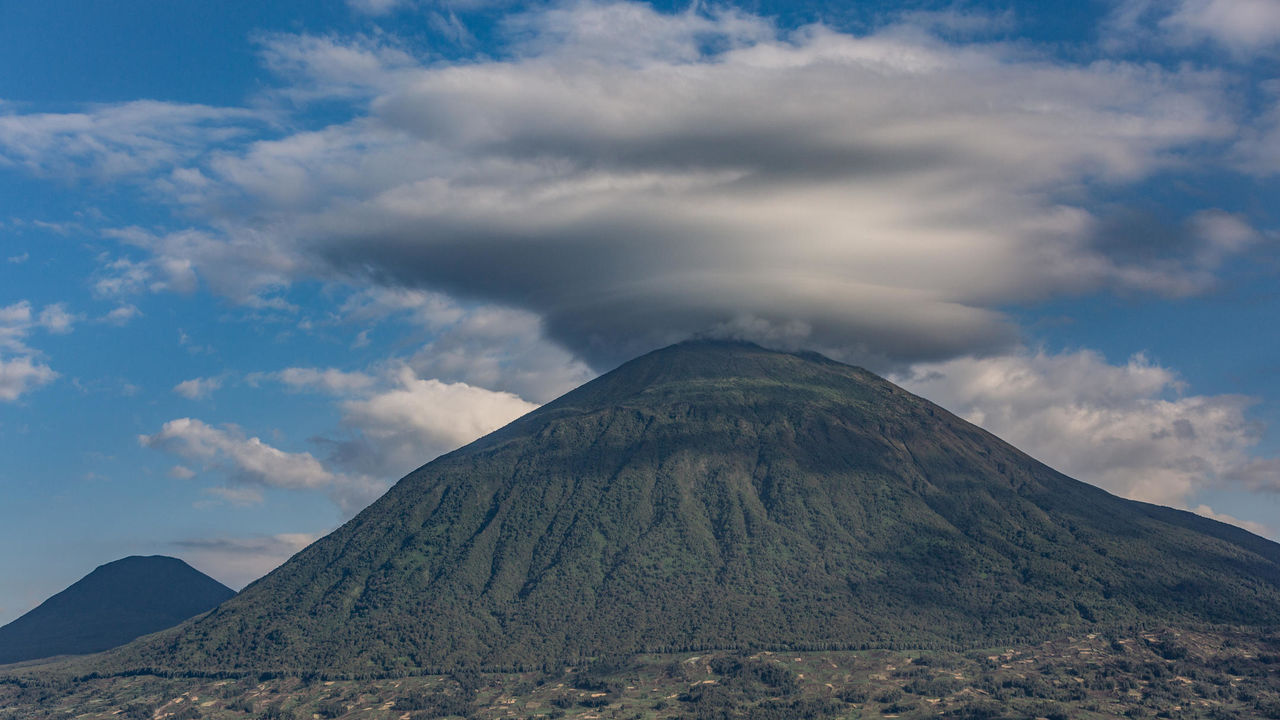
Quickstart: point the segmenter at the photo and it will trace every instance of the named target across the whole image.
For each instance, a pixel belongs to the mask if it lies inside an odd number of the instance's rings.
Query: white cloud
[[[1181,0],[1172,13],[1160,21],[1161,27],[1180,38],[1209,37],[1235,50],[1255,52],[1280,43],[1280,4],[1272,0]]]
[[[354,294],[341,306],[340,315],[344,322],[366,325],[391,319],[405,322],[430,337],[407,361],[419,377],[465,383],[493,390],[506,391],[537,402],[546,402],[594,377],[596,373],[562,346],[547,339],[541,317],[528,311],[493,305],[465,306],[443,294],[403,288],[370,288]]]
[[[370,324],[392,320],[408,326],[410,334],[425,333],[431,338],[408,359],[379,362],[362,372],[328,368],[295,367],[245,376],[249,384],[279,383],[291,389],[321,392],[337,398],[343,425],[329,436],[315,439],[331,448],[324,462],[357,476],[394,480],[437,455],[456,448],[495,429],[595,376],[586,365],[543,337],[539,319],[528,312],[490,306],[464,307],[442,295],[414,290],[376,288],[354,294],[343,305],[336,322],[361,324],[367,333]]]
[[[301,533],[284,533],[272,535],[260,535],[245,537],[220,537],[183,540],[173,543],[185,561],[234,589],[238,589],[270,572],[299,551],[319,538],[319,534]]]
[[[152,281],[152,275],[147,263],[134,261],[127,258],[119,258],[104,262],[96,273],[96,279],[93,285],[93,290],[96,295],[103,298],[119,298],[140,293],[150,288]]]
[[[121,298],[140,293],[170,291],[190,294],[198,288],[201,277],[213,291],[251,307],[293,308],[282,297],[269,297],[272,292],[288,285],[291,279],[315,270],[313,262],[309,268],[305,259],[282,245],[278,239],[250,228],[242,228],[234,239],[220,238],[207,231],[192,229],[156,234],[137,227],[107,229],[103,235],[149,252],[147,259],[105,258],[97,272],[94,290],[97,295],[108,298]],[[202,268],[202,276],[197,276],[196,267]]]
[[[410,0],[346,0],[348,6],[354,11],[370,15],[385,15],[390,13],[395,10],[410,4]]]
[[[905,387],[976,423],[1059,471],[1130,498],[1185,508],[1199,491],[1228,481],[1254,461],[1249,451],[1257,443],[1260,428],[1245,416],[1254,399],[1235,395],[1181,395],[1182,385],[1176,374],[1137,355],[1124,365],[1111,365],[1094,352],[1081,351],[1056,355],[1040,352],[978,359],[966,358],[916,366],[911,373],[897,378]]]
[[[168,450],[187,458],[212,463],[227,462],[246,482],[265,486],[298,489],[327,488],[335,482],[335,476],[323,468],[320,462],[308,453],[290,453],[279,450],[254,437],[247,438],[235,427],[216,428],[193,418],[180,418],[165,423],[159,434],[138,436],[143,446]]]
[[[15,401],[22,395],[57,378],[59,374],[39,359],[39,353],[27,344],[27,338],[34,330],[41,329],[54,334],[69,333],[78,317],[68,312],[62,303],[47,305],[37,312],[29,301],[25,300],[0,308],[0,401]]]
[[[173,388],[174,392],[186,398],[195,400],[208,398],[214,392],[222,387],[223,381],[222,377],[206,377],[186,380],[179,383]]]
[[[167,473],[169,477],[176,479],[184,480],[193,478],[196,474],[194,471],[187,467],[182,465],[173,465]]]
[[[38,324],[50,332],[57,334],[65,334],[71,332],[73,324],[80,318],[67,312],[64,304],[59,303],[46,306],[41,311],[38,318]]]
[[[0,351],[27,353],[33,352],[25,344],[24,340],[35,324],[30,303],[25,300],[5,307],[0,307]]]
[[[21,354],[33,354],[33,350],[24,343],[33,330],[40,329],[56,334],[65,334],[70,332],[79,317],[68,312],[64,304],[60,303],[46,305],[38,313],[29,301],[25,300],[0,308],[0,351]]]
[[[404,50],[383,44],[369,38],[359,37],[345,41],[323,36],[278,34],[265,36],[260,40],[262,59],[267,68],[288,82],[287,86],[277,92],[294,101],[325,100],[369,96],[394,84],[399,74],[417,65],[415,59]],[[320,136],[306,133],[305,137],[315,138]]]
[[[367,474],[397,478],[438,455],[461,446],[486,434],[535,409],[537,405],[510,393],[492,391],[462,383],[447,383],[432,379],[419,379],[409,367],[402,367],[396,374],[396,387],[362,398],[343,401],[343,424],[359,432],[359,439],[339,446],[334,460],[354,467]]]
[[[485,305],[470,310],[454,324],[440,331],[407,360],[418,376],[468,384],[494,390],[505,391],[539,403],[550,401],[596,376],[589,366],[559,345],[546,339],[541,318],[527,311]]]
[[[1225,258],[1235,255],[1263,240],[1262,235],[1241,217],[1216,210],[1198,212],[1192,219],[1192,227],[1203,242],[1200,263],[1206,267],[1215,267]]]
[[[273,379],[291,388],[301,390],[315,390],[342,396],[359,393],[372,387],[376,381],[372,376],[358,372],[346,372],[331,368],[324,369],[295,367],[261,376],[265,379]]]
[[[0,114],[0,165],[18,166],[39,175],[66,177],[91,177],[103,180],[140,175],[188,161],[215,146],[244,134],[245,124],[257,120],[257,113],[248,110],[142,100],[117,104],[95,106],[81,113]]]
[[[28,356],[9,359],[0,357],[0,401],[14,401],[27,392],[56,379],[59,375],[49,367]]]
[[[206,469],[224,473],[231,481],[230,492],[222,492],[221,497],[240,503],[262,497],[259,492],[265,488],[326,492],[346,513],[353,514],[386,489],[385,484],[367,477],[351,476],[330,471],[309,452],[293,453],[280,450],[254,437],[248,437],[236,426],[214,427],[192,418],[181,418],[166,422],[158,434],[138,436],[143,446],[172,452],[190,461],[202,463]],[[234,492],[246,489],[250,492]]]
[[[1153,34],[1174,46],[1188,46],[1210,41],[1243,58],[1264,52],[1280,43],[1280,4],[1272,0],[1124,0],[1117,5],[1109,23],[1110,42],[1123,45]]]
[[[117,307],[110,311],[99,319],[99,322],[117,326],[124,326],[134,319],[141,316],[142,312],[135,305],[129,304],[125,304]]]
[[[391,288],[374,286],[352,294],[342,305],[339,312],[347,322],[366,323],[380,321],[392,316],[403,316],[413,323],[433,332],[455,324],[465,316],[466,312],[457,302],[444,294],[408,288]]]

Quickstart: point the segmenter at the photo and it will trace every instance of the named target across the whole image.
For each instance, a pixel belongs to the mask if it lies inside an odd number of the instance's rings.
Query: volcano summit
[[[181,672],[308,671],[353,675],[410,673],[460,667],[521,668],[616,653],[736,648],[821,649],[880,647],[952,648],[1031,640],[1093,628],[1130,627],[1150,621],[1245,625],[1280,622],[1280,546],[1237,528],[1172,509],[1125,500],[1056,472],[974,425],[866,371],[811,354],[791,354],[738,343],[702,341],[676,345],[635,359],[481,439],[415,470],[354,519],[202,618],[118,651],[108,661],[119,668],[150,668]]]

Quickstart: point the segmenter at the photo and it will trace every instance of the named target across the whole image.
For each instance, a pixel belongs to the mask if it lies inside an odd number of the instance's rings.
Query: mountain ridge
[[[698,341],[651,352],[562,396],[488,436],[414,470],[361,514],[203,618],[112,655],[112,666],[182,672],[267,670],[355,675],[410,673],[452,667],[528,667],[614,653],[714,648],[960,647],[1151,620],[1242,624],[1280,621],[1280,545],[1199,516],[1128,501],[1054,471],[976,426],[864,370],[810,354],[783,353],[740,343]]]
[[[176,558],[158,556],[130,556],[101,565],[67,588],[51,597],[29,612],[0,628],[0,664],[65,655],[94,653],[122,645],[140,636],[168,628],[210,609],[234,595],[234,591]]]

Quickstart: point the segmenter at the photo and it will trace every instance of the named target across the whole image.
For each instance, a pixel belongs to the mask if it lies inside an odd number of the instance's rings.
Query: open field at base
[[[227,679],[139,676],[73,679],[60,664],[0,670],[0,720],[192,720],[199,718],[235,720],[323,719],[424,720],[431,718],[557,718],[651,720],[662,718],[794,720],[809,718],[1083,718],[1280,718],[1280,637],[1161,629],[1125,637],[1086,635],[1031,646],[963,652],[722,652],[652,655],[598,660],[588,665],[541,672],[494,674],[472,672],[378,680],[334,680],[259,676]]]

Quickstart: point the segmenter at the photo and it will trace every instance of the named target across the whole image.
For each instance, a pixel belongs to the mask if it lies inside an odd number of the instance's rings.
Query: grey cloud
[[[1115,288],[1182,294],[1207,288],[1216,264],[1188,256],[1148,258],[1092,212],[1091,189],[1128,184],[1187,162],[1186,153],[1239,132],[1217,73],[1114,62],[1069,64],[1001,43],[951,44],[905,22],[859,37],[816,26],[783,32],[764,19],[734,10],[663,14],[644,4],[579,2],[542,7],[505,19],[507,45],[496,57],[425,64],[379,39],[273,36],[264,43],[266,60],[298,98],[331,97],[351,104],[354,120],[197,154],[156,186],[205,227],[172,233],[134,233],[151,260],[104,274],[102,292],[193,288],[199,277],[216,292],[250,304],[285,303],[272,293],[302,278],[438,292],[460,301],[492,304],[537,317],[548,340],[601,370],[636,352],[697,333],[740,334],[815,347],[883,369],[917,361],[1005,351],[1017,342],[1017,330],[998,308],[1059,295]]]
[[[1109,286],[1165,291],[1165,287],[1200,287],[1203,268],[1172,261],[1152,267],[1103,242],[1091,212],[1057,196],[1091,182],[1124,183],[1176,162],[1172,150],[1232,133],[1211,74],[1115,64],[1063,66],[993,45],[952,45],[900,27],[860,38],[820,28],[781,34],[761,19],[736,13],[663,15],[643,5],[580,3],[522,16],[512,59],[389,71],[365,118],[219,156],[211,168],[210,202],[263,218],[257,231],[355,284],[418,288],[525,310],[542,319],[547,336],[600,369],[657,344],[705,332],[765,332],[879,366],[1003,350],[1017,342],[1017,329],[993,307]]]
[[[1184,220],[1175,222],[1167,219],[1168,209],[1122,206],[1100,209],[1092,226],[1090,242],[1095,251],[1109,258],[1122,267],[1129,287],[1175,297],[1191,295],[1206,291],[1217,283],[1216,271],[1224,260],[1245,251],[1264,240],[1264,236],[1239,217],[1217,210],[1203,210]]]
[[[373,324],[390,321],[410,331],[400,344],[407,346],[422,343],[405,361],[420,378],[433,378],[449,383],[461,382],[491,390],[509,392],[540,404],[556,397],[596,375],[593,371],[573,354],[546,337],[543,318],[526,310],[490,304],[463,304],[442,293],[377,285],[353,294],[340,308],[341,322],[361,325],[365,334]]]
[[[1256,458],[1232,470],[1229,479],[1239,483],[1252,490],[1263,490],[1271,492],[1280,492],[1280,458],[1267,458]]]
[[[469,311],[455,323],[437,333],[432,340],[417,351],[408,361],[419,377],[432,377],[448,382],[463,382],[488,389],[509,392],[538,403],[549,401],[591,379],[595,374],[588,366],[558,345],[546,339],[543,319],[529,312],[499,307],[485,306]]]

